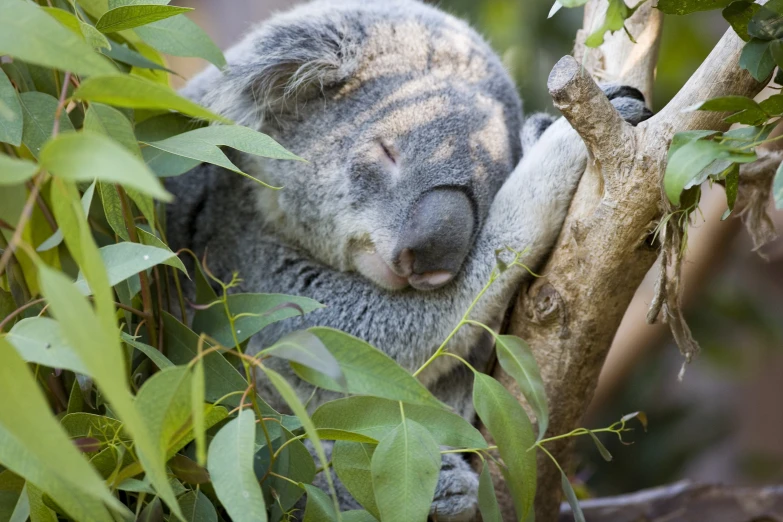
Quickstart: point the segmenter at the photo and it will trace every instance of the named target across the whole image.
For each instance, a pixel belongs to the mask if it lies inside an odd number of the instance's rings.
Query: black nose
[[[400,234],[394,253],[396,267],[404,276],[408,276],[412,286],[421,289],[429,289],[441,286],[451,280],[458,272],[470,249],[475,219],[473,206],[467,195],[459,190],[450,188],[434,189],[426,194],[413,206],[408,218],[401,228]]]

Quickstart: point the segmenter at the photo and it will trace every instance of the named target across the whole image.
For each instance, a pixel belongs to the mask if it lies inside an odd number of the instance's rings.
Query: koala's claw
[[[430,520],[437,522],[467,522],[473,520],[477,512],[478,500],[478,477],[469,464],[460,454],[446,454],[442,455],[442,465],[430,514]]]
[[[625,85],[610,84],[602,86],[603,91],[623,118],[627,122],[634,126],[650,118],[653,114],[651,110],[646,106],[644,94],[636,88]]]

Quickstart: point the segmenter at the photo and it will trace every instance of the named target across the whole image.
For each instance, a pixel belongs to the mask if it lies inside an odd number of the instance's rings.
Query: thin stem
[[[155,321],[153,319],[153,309],[149,278],[147,276],[146,271],[139,272],[143,309],[147,317],[146,326],[150,343],[155,349],[160,349],[157,338]],[[124,190],[120,185],[116,185],[116,189],[118,193],[121,204],[122,212],[131,241],[135,243],[139,242],[135,227],[133,222],[133,218],[128,198]]]
[[[40,298],[33,301],[27,303],[13,311],[0,322],[0,334],[6,325],[11,322],[12,319],[26,310],[40,303],[45,302],[45,298]]]

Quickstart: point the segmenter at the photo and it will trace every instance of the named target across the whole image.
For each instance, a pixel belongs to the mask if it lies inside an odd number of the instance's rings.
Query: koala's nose
[[[413,207],[408,218],[401,228],[399,239],[393,253],[396,267],[407,278],[412,287],[423,290],[436,288],[445,284],[457,274],[470,249],[475,219],[473,207],[467,195],[458,189],[445,188],[432,190],[424,195]]]

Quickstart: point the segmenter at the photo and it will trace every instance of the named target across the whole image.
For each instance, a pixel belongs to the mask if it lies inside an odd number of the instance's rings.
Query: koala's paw
[[[447,454],[442,455],[442,465],[430,514],[430,520],[438,522],[468,522],[473,520],[476,515],[478,503],[478,476],[472,469],[469,464],[460,454]]]
[[[603,85],[602,89],[623,118],[629,123],[634,126],[650,118],[653,114],[651,110],[646,106],[644,95],[637,89],[631,86],[612,84],[607,85]]]

